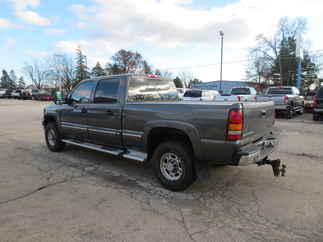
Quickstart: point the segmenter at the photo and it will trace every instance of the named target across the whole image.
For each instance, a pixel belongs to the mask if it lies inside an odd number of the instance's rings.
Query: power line
[[[220,65],[222,63],[214,63],[212,64],[197,65],[189,66],[174,67],[164,68],[160,68],[163,70],[168,70],[181,69],[198,68],[212,66]],[[235,61],[225,62],[222,64],[230,64],[241,63],[245,62],[250,61],[250,59],[247,59],[243,60],[239,60]]]

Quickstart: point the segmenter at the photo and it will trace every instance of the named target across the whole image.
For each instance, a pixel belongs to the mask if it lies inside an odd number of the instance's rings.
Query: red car
[[[46,92],[42,93],[37,93],[39,94],[35,95],[35,99],[41,101],[51,101],[53,100],[51,94],[50,94]]]

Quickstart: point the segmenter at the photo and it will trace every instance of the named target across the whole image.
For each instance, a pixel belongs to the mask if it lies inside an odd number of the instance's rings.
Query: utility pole
[[[223,63],[223,42],[224,32],[221,30],[219,34],[220,34],[221,38],[221,54],[220,69],[220,92],[222,95],[222,83],[223,77],[222,79]]]

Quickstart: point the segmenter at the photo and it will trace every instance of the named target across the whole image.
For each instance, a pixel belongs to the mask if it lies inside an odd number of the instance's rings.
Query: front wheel
[[[154,153],[153,158],[153,166],[157,177],[162,185],[166,188],[173,191],[180,191],[185,189],[191,185],[194,181],[193,162],[193,156],[191,151],[187,145],[183,143],[175,141],[169,141],[163,143],[158,146]]]
[[[59,132],[55,123],[54,122],[50,122],[46,125],[45,130],[45,138],[47,146],[51,151],[56,152],[62,151],[65,147],[65,143],[61,141],[60,137]]]

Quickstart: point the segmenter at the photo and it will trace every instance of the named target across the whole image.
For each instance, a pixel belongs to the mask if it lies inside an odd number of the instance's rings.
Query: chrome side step
[[[113,155],[122,157],[128,159],[137,160],[135,161],[143,162],[147,159],[147,155],[146,153],[130,150],[126,150],[126,151],[119,149],[115,149],[108,147],[104,147],[102,146],[89,143],[84,143],[72,140],[66,139],[62,139],[62,142],[73,145],[89,149],[102,152]]]
[[[146,161],[147,157],[147,154],[142,152],[130,150],[127,151],[127,152],[121,155],[124,158],[135,160],[141,162],[142,162]]]

